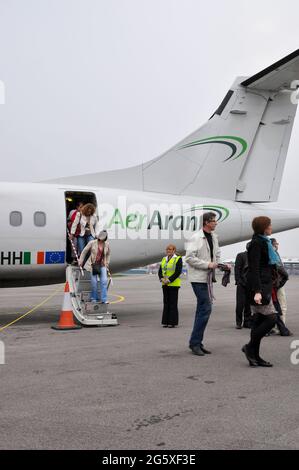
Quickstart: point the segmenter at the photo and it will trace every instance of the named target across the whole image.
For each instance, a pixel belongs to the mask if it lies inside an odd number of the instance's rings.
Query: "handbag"
[[[262,285],[261,291],[261,293],[260,291],[262,297],[261,300],[261,304],[257,304],[254,300],[255,292],[253,291],[251,291],[251,305],[258,306],[263,305],[261,306],[268,305],[269,305],[272,295],[271,297],[271,292],[270,292],[263,286]]]
[[[95,275],[100,275],[101,273],[101,266],[102,268],[101,264],[92,264],[92,274]]]

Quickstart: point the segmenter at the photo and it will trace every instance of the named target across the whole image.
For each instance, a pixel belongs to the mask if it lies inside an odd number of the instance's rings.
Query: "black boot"
[[[258,365],[258,363],[256,359],[250,352],[246,343],[242,348],[242,351],[245,355],[248,361],[250,366],[253,367],[257,367]]]
[[[269,363],[271,362],[266,361],[259,356],[257,359],[258,366],[265,367],[273,367],[273,364]]]
[[[261,359],[260,352],[260,343],[257,345],[256,346],[254,351],[254,355],[258,364],[258,366],[263,367],[271,367],[273,366],[270,362],[266,361],[262,358]]]

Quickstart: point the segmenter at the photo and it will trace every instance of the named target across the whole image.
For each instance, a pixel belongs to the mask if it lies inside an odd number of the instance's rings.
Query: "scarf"
[[[263,239],[267,242],[269,259],[269,264],[272,265],[276,265],[280,263],[279,257],[274,249],[270,240],[269,237],[268,237],[264,235],[259,235],[259,237]]]
[[[98,249],[96,257],[95,264],[101,264],[101,266],[103,262],[104,248],[104,243],[100,242],[98,244]]]

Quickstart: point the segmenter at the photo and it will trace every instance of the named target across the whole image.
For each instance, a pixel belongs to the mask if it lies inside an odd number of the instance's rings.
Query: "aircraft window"
[[[34,213],[34,225],[38,227],[42,227],[46,225],[46,214],[43,212],[42,212],[39,211]]]
[[[10,213],[10,225],[14,226],[16,227],[21,225],[22,223],[22,213],[18,211],[14,211]]]

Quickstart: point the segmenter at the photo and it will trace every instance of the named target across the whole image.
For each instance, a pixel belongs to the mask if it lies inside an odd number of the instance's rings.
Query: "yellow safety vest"
[[[163,257],[161,264],[162,273],[162,277],[168,277],[168,278],[174,274],[176,267],[177,261],[182,257],[175,255],[167,262],[167,257]],[[166,285],[172,287],[170,286],[180,287],[181,283],[181,281],[180,277],[178,277],[172,282]]]

